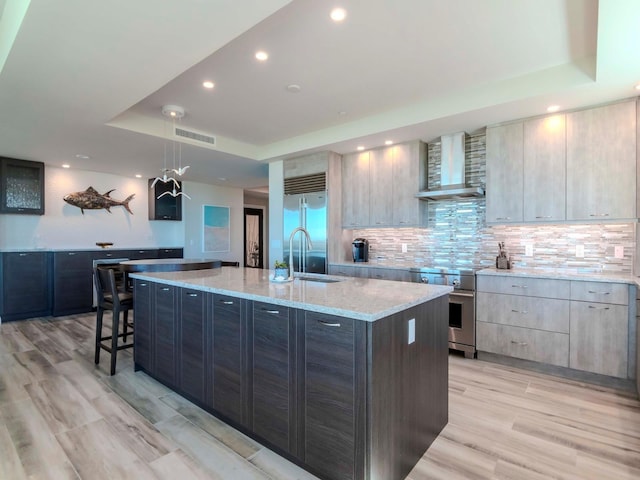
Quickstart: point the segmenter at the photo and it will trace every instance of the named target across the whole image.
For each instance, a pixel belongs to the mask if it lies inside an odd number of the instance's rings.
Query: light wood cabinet
[[[478,350],[621,378],[633,378],[635,367],[629,357],[634,351],[629,339],[630,323],[636,318],[629,318],[630,285],[618,283],[521,277],[510,275],[492,276],[479,274],[477,284],[477,346]]]
[[[478,322],[477,327],[477,346],[479,350],[564,367],[568,367],[569,343],[569,335],[566,334],[492,323]]]
[[[345,155],[342,160],[342,190],[343,212],[343,225],[347,228],[356,228],[370,225],[369,207],[370,195],[370,179],[369,174],[370,156],[370,152],[364,152],[360,153]]]
[[[570,359],[569,366],[574,369],[583,370],[600,374],[623,378],[627,378],[628,354],[628,308],[620,305],[571,301]]]
[[[344,155],[342,162],[342,181],[343,227],[348,228],[403,226],[421,225],[420,202],[415,196],[420,189],[421,175],[421,164],[424,160],[425,152],[424,142],[415,141],[360,153]]]
[[[393,201],[394,161],[393,148],[384,148],[370,151],[370,163],[369,167],[370,175],[370,222],[373,227],[387,226],[393,224],[393,212],[394,208]]]
[[[534,297],[569,299],[571,290],[571,282],[568,280],[559,280],[529,277],[520,277],[511,275],[499,276],[479,275],[477,279],[477,291],[514,295],[524,295]]]
[[[521,122],[487,128],[486,141],[486,219],[487,223],[511,223],[523,221],[523,144],[524,130],[522,122]]]
[[[420,200],[416,199],[415,194],[421,189],[420,181],[421,177],[420,164],[426,157],[425,143],[420,142],[412,142],[391,147],[393,158],[393,183],[392,198],[393,210],[392,225],[402,227],[420,224]]]
[[[630,219],[636,217],[636,107],[635,100],[567,114],[567,220],[587,220]]]
[[[629,318],[629,285],[601,282],[585,282],[571,281],[571,299],[570,368],[617,377],[626,378],[632,376],[629,370],[629,322],[635,320]]]
[[[524,199],[523,204],[524,212],[523,221],[528,222],[547,222],[564,221],[566,217],[566,121],[565,115],[554,115],[524,122]]]

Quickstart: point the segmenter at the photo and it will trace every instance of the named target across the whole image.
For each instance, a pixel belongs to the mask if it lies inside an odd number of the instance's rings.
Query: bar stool
[[[98,266],[94,270],[94,274],[97,296],[97,306],[95,352],[95,364],[99,364],[100,356],[100,350],[103,349],[110,353],[110,374],[115,375],[117,351],[133,347],[133,341],[127,344],[127,336],[133,336],[133,322],[128,321],[128,313],[133,307],[133,295],[129,292],[118,291],[114,270],[110,268],[102,268]],[[102,336],[103,316],[105,310],[112,310],[112,334],[108,336]],[[120,312],[123,312],[123,332],[120,333]],[[119,345],[119,340],[122,336],[123,343]],[[110,344],[105,342],[111,340]]]

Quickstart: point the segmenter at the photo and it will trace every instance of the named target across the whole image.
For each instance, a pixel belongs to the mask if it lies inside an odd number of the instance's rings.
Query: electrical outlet
[[[415,342],[415,319],[412,319],[408,320],[408,344],[411,344]]]
[[[526,244],[525,247],[525,256],[532,257],[533,255],[533,244]]]
[[[616,259],[623,259],[624,257],[624,247],[622,246],[615,246],[614,251],[614,255]]]
[[[407,250],[407,245],[406,243],[402,243],[401,246],[401,252],[403,253],[407,253],[408,249]]]
[[[585,254],[584,249],[584,245],[576,245],[576,257],[583,258],[584,258]]]

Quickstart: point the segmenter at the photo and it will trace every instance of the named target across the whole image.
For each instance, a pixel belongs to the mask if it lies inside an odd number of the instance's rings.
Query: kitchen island
[[[134,273],[135,366],[222,419],[323,479],[404,479],[443,428],[448,420],[448,287],[356,278],[305,275],[290,282],[272,282],[268,270],[236,268],[164,273]]]

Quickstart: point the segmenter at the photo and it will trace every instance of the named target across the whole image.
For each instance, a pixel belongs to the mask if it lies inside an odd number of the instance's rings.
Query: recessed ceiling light
[[[393,144],[393,141],[391,140],[386,140],[385,143],[385,145],[389,145]]]
[[[291,84],[286,87],[286,90],[291,93],[298,93],[302,90],[301,89],[300,85],[295,84]]]
[[[67,169],[71,167],[70,166],[69,164],[63,164],[62,167],[63,168]]]
[[[640,83],[639,83],[635,85],[635,88],[636,90],[640,90]]]
[[[79,159],[90,159],[91,157],[89,155],[81,154],[76,154],[75,157]]]
[[[347,112],[345,111],[340,111],[338,112],[339,116],[343,116],[347,115]]]
[[[203,87],[209,89],[213,89],[215,84],[211,81],[204,81],[203,83]]]
[[[268,58],[268,54],[264,51],[259,51],[255,53],[255,58],[260,61],[266,61]]]
[[[547,108],[548,113],[549,112],[556,112],[561,108],[557,105],[552,105]]]
[[[366,148],[363,146],[357,146],[357,150],[360,151],[362,151]]]
[[[347,13],[345,9],[341,8],[338,7],[333,9],[330,14],[331,19],[335,22],[339,22],[343,21],[346,17]]]
[[[218,177],[218,180],[222,181],[226,181],[228,179],[225,177]]]
[[[142,175],[140,174],[136,174],[135,177],[138,178],[142,178]]]

